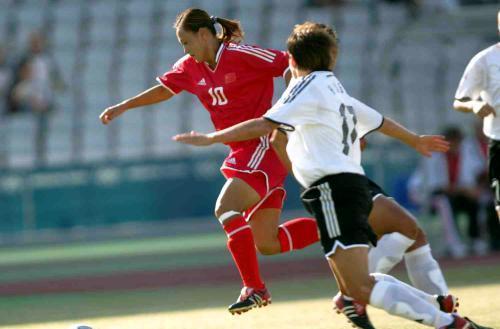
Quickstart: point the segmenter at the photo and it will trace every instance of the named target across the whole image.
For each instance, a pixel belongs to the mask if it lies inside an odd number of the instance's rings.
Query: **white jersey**
[[[287,147],[287,153],[291,161],[294,175],[301,185],[308,187],[316,181],[328,175],[343,173],[350,173],[365,174],[360,164],[361,154],[359,139],[367,133],[380,127],[383,122],[383,117],[380,113],[349,96],[331,71],[316,71],[302,78],[293,80],[279,100],[263,117],[279,124],[287,131],[289,139]]]
[[[483,119],[483,132],[491,139],[500,140],[500,43],[498,43],[480,52],[472,58],[465,70],[456,92],[455,98],[459,100],[466,98],[475,100],[480,97],[495,109],[497,116],[489,115]]]

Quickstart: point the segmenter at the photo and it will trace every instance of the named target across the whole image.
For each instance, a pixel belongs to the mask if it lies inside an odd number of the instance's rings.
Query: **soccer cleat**
[[[240,295],[235,303],[231,304],[228,308],[229,312],[233,315],[236,314],[240,314],[248,311],[252,309],[252,308],[266,306],[271,303],[271,296],[266,288],[258,290],[250,287],[243,287],[241,291]]]
[[[339,315],[341,312],[348,318],[348,322],[352,324],[352,326],[356,328],[367,329],[375,329],[371,322],[366,311],[366,305],[360,303],[353,300],[348,299],[339,292],[333,299],[334,309]]]
[[[453,314],[453,319],[452,323],[446,326],[441,327],[440,329],[493,329],[493,328],[481,326],[477,324],[468,318],[467,317],[463,317],[463,318],[456,314]]]
[[[452,295],[445,295],[447,296],[441,295],[437,295],[436,299],[439,304],[440,310],[447,313],[456,313],[458,309],[459,303],[458,298]]]

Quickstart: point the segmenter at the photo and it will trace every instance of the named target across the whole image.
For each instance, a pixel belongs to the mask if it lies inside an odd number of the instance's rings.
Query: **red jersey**
[[[216,55],[216,66],[213,70],[204,62],[198,62],[189,55],[184,56],[173,66],[172,70],[157,78],[158,82],[175,94],[185,90],[197,96],[203,105],[209,112],[216,130],[220,130],[250,119],[261,117],[272,106],[273,90],[273,77],[283,76],[288,67],[288,57],[286,52],[269,49],[263,49],[256,46],[222,43]],[[229,143],[232,149],[244,146],[246,142]]]

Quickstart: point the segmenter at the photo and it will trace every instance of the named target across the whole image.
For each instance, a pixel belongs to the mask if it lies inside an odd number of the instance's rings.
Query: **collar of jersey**
[[[216,71],[222,55],[223,51],[224,50],[226,45],[224,44],[226,43],[222,42],[221,43],[218,50],[216,54],[216,58],[215,59],[216,65],[214,69],[212,70],[206,62],[205,63],[206,67],[212,72],[214,72]]]
[[[323,74],[321,73],[329,74],[333,74],[333,72],[331,71],[323,70],[325,71],[321,70],[323,71],[313,71],[306,75],[299,78],[297,78],[297,80],[302,80],[309,76],[316,74]],[[291,79],[294,80],[295,80],[295,79]]]

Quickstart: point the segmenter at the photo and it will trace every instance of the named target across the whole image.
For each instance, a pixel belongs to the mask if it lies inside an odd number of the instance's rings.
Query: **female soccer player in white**
[[[462,112],[472,112],[483,120],[483,132],[490,140],[488,153],[489,161],[489,174],[490,182],[495,196],[496,210],[500,221],[500,42],[483,50],[473,57],[467,66],[457,89],[455,97],[454,106],[455,110]],[[497,14],[498,32],[500,35],[500,10]]]
[[[288,129],[289,140],[286,151],[292,163],[294,176],[307,190],[300,196],[305,206],[316,218],[325,255],[343,294],[365,303],[385,310],[390,313],[437,328],[485,328],[455,314],[448,314],[438,310],[434,305],[403,283],[389,276],[370,275],[368,271],[368,244],[375,241],[375,236],[367,221],[372,205],[367,179],[360,164],[359,127],[373,127],[385,134],[401,140],[427,156],[433,151],[446,151],[449,145],[439,136],[417,136],[394,122],[349,96],[341,84],[331,72],[335,64],[337,41],[320,24],[306,23],[295,27],[287,42],[292,72],[297,79],[292,82],[280,99],[262,118],[254,119],[207,135],[194,132],[173,136],[174,140],[195,145],[208,145],[218,142],[239,141],[266,135],[278,128]],[[362,328],[373,328],[370,323],[356,324]]]

